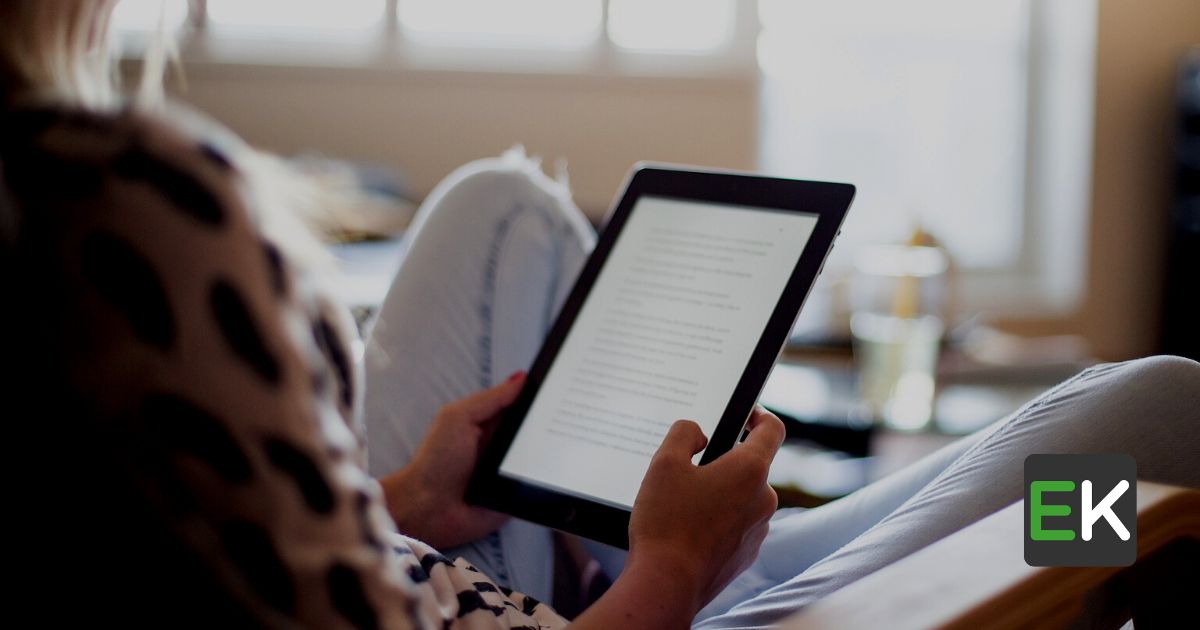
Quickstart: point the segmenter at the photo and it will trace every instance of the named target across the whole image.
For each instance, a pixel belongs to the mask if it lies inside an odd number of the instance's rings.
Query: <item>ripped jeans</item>
[[[827,594],[936,541],[1022,498],[1022,459],[1030,453],[1121,452],[1136,458],[1140,479],[1200,488],[1200,364],[1176,357],[1156,357],[1123,363],[1100,365],[1080,373],[1000,421],[836,502],[808,511],[780,511],[755,563],[702,610],[694,622],[700,628],[766,627]],[[370,472],[378,477],[403,466],[411,457],[438,408],[528,368],[596,238],[590,226],[571,200],[566,186],[545,176],[535,165],[516,153],[463,166],[440,184],[421,207],[410,233],[410,247],[367,342],[365,415]],[[463,557],[498,582],[549,602],[554,566],[551,534],[543,527],[514,519],[486,538],[444,553]],[[613,577],[619,572],[624,552],[593,543],[589,548]]]

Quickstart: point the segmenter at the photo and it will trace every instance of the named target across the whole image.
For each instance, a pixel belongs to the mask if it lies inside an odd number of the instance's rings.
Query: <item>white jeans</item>
[[[1056,387],[1003,420],[839,501],[808,511],[783,511],[775,518],[758,560],[699,614],[695,623],[702,628],[767,627],[811,602],[1020,499],[1024,457],[1031,453],[1121,452],[1135,457],[1141,478],[1200,488],[1200,364],[1176,357],[1155,357],[1132,362],[1095,366]],[[469,163],[448,177],[426,200],[410,233],[410,248],[368,341],[365,415],[370,471],[378,477],[406,464],[439,407],[528,367],[596,237],[565,189],[518,155]],[[553,567],[550,531],[537,525],[514,520],[484,539],[446,553],[464,557],[500,583],[549,601]],[[624,556],[596,545],[593,550],[614,574]]]

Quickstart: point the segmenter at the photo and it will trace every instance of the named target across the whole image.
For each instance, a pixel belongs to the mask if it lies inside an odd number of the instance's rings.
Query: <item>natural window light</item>
[[[720,49],[728,45],[733,37],[735,16],[735,0],[609,0],[608,36],[614,44],[625,49],[671,52],[705,52]]]
[[[492,0],[403,0],[397,6],[399,23],[405,36],[419,41],[477,46],[580,48],[594,44],[598,38],[602,12],[601,0],[507,0],[503,2]]]
[[[776,173],[857,183],[860,188],[833,263],[845,263],[858,244],[903,241],[918,223],[944,242],[958,265],[969,268],[1001,268],[1013,265],[1022,254],[1023,198],[1028,80],[1027,3],[1008,0],[911,0],[901,3],[860,0],[762,0],[759,5],[763,28],[758,46],[763,75],[760,147],[762,167]]]
[[[188,0],[121,0],[114,10],[112,18],[114,27],[118,32],[149,32],[158,30],[160,18],[165,21],[164,26],[170,31],[182,26],[188,15]]]
[[[269,75],[277,65],[353,72],[357,68],[399,73],[494,72],[517,75],[589,75],[611,81],[681,78],[678,107],[704,110],[728,95],[755,99],[757,137],[745,138],[744,150],[695,155],[694,162],[730,162],[729,155],[758,154],[747,167],[782,176],[853,182],[859,193],[827,269],[847,270],[855,251],[865,244],[903,242],[918,225],[944,243],[963,277],[964,301],[1001,307],[1070,309],[1082,285],[1090,151],[1096,0],[689,0],[120,0],[114,19],[124,33],[156,30],[162,13],[169,28],[194,24],[181,46],[184,60],[209,62],[214,71],[248,62]],[[578,85],[565,80],[532,99]],[[614,138],[613,145],[629,145],[630,139]],[[649,158],[660,147],[641,147]],[[565,118],[545,124],[576,125]]]
[[[506,0],[394,0],[340,0],[336,2],[305,0],[204,0],[205,26],[221,31],[237,31],[263,34],[332,33],[385,27],[389,6],[395,6],[399,34],[409,42],[465,47],[584,49],[606,41],[621,49],[642,52],[685,53],[712,53],[728,48],[734,36],[738,0]],[[182,26],[188,14],[188,0],[120,0],[115,18],[118,31],[149,31],[157,29],[160,12],[165,11],[168,28]]]
[[[347,30],[362,29],[378,26],[386,14],[387,0],[355,0],[319,1],[275,0],[207,0],[207,14],[214,27],[230,27],[277,30],[282,31],[294,29],[309,30]]]

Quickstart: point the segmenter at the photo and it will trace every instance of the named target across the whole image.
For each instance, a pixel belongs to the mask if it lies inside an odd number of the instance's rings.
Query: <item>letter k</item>
[[[1121,480],[1098,505],[1092,506],[1092,481],[1084,480],[1081,485],[1082,495],[1082,539],[1089,542],[1092,538],[1093,525],[1100,517],[1104,517],[1112,528],[1124,542],[1130,540],[1130,534],[1128,530],[1112,510],[1113,505],[1128,489],[1130,485],[1127,480]]]

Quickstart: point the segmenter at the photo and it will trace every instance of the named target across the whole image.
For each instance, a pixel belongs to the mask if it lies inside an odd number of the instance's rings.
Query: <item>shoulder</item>
[[[150,188],[178,211],[198,222],[213,228],[224,226],[239,211],[232,163],[219,151],[206,142],[192,140],[167,123],[152,116],[130,111],[98,113],[58,108],[12,110],[4,113],[0,129],[0,163],[11,205],[27,216],[34,205],[41,212],[63,211],[69,206],[104,204],[130,192],[128,188]]]
[[[286,304],[271,289],[278,271],[270,249],[249,218],[240,195],[240,177],[224,156],[150,116],[132,112],[103,114],[63,109],[5,111],[0,126],[0,194],[8,215],[3,257],[16,272],[6,276],[6,291],[16,301],[36,307],[18,324],[54,341],[40,353],[55,357],[66,374],[61,386],[85,395],[100,415],[133,412],[144,389],[173,374],[208,374],[230,356],[240,358],[251,378],[232,382],[279,384],[289,375],[283,368],[304,351],[281,324]],[[297,369],[291,378],[308,380]]]
[[[0,189],[7,215],[6,256],[22,269],[21,278],[31,291],[61,296],[61,310],[103,313],[114,299],[120,311],[138,310],[131,319],[135,333],[163,345],[168,331],[178,327],[165,320],[172,310],[177,318],[194,310],[193,302],[233,281],[250,287],[268,284],[271,273],[264,243],[243,205],[238,174],[223,154],[174,130],[169,124],[137,112],[98,113],[62,108],[6,110],[0,123]],[[187,302],[169,310],[171,300]],[[144,313],[147,309],[161,315],[154,319]],[[77,326],[66,320],[58,323],[72,329]]]

